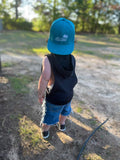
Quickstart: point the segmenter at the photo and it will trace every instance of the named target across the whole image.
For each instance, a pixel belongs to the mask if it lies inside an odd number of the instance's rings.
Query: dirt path
[[[1,128],[0,141],[1,139],[0,148],[1,151],[0,156],[1,160],[47,160],[47,159],[52,160],[76,160],[81,147],[85,140],[96,127],[107,118],[109,118],[109,120],[92,138],[88,144],[85,151],[80,160],[86,160],[91,158],[91,160],[97,159],[98,160],[120,160],[119,150],[120,151],[120,90],[120,60],[106,60],[100,59],[90,56],[86,56],[76,57],[77,63],[76,71],[78,78],[78,84],[75,88],[75,95],[72,104],[73,112],[67,120],[67,129],[65,133],[59,132],[56,126],[53,126],[50,131],[51,137],[48,141],[44,141],[40,135],[40,140],[35,143],[31,142],[33,134],[28,132],[27,124],[34,127],[36,132],[40,134],[39,123],[41,116],[41,110],[37,100],[37,84],[40,73],[40,67],[42,58],[37,56],[17,55],[11,54],[9,53],[2,55],[2,62],[8,62],[12,64],[11,67],[3,68],[3,75],[1,78],[0,88],[1,86],[0,95],[1,101],[0,99],[1,110],[0,114]],[[11,76],[15,77],[24,75],[28,75],[33,77],[35,80],[28,84],[29,90],[30,88],[29,94],[21,95],[23,94],[15,94],[14,90],[11,87],[11,85],[7,78]],[[26,133],[29,136],[24,137]],[[21,126],[22,128],[22,132],[20,132]]]
[[[95,117],[97,117],[99,121],[102,121],[109,117],[109,122],[107,125],[107,127],[109,123],[109,127],[108,131],[119,138],[120,138],[120,127],[116,127],[120,125],[120,62],[115,60],[109,61],[104,61],[101,59],[91,58],[93,59],[79,57],[77,63],[77,70],[79,82],[75,89],[75,92],[78,97],[79,100],[81,100],[87,104],[92,111]]]

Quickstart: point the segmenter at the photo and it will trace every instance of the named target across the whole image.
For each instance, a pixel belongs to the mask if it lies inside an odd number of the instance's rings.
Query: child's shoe
[[[49,131],[43,131],[42,133],[42,137],[45,139],[49,137]]]
[[[66,128],[65,124],[60,124],[59,122],[59,130],[61,131],[65,131],[66,129]]]

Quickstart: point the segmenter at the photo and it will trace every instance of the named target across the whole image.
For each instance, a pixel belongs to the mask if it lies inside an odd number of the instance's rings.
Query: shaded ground
[[[120,153],[120,81],[120,60],[115,58],[109,60],[100,58],[99,53],[97,57],[89,54],[78,56],[76,54],[77,63],[76,72],[79,80],[77,85],[75,88],[75,94],[72,103],[72,107],[73,111],[66,121],[67,129],[64,133],[59,131],[56,126],[52,126],[50,130],[50,137],[47,141],[42,139],[39,124],[41,117],[41,108],[37,100],[37,85],[40,74],[40,69],[42,57],[38,56],[18,55],[8,52],[1,55],[3,64],[7,63],[3,70],[2,76],[0,78],[0,125],[1,123],[0,132],[0,160],[65,160],[76,160],[82,145],[93,130],[102,122],[107,118],[110,120],[100,129],[96,133],[90,140],[85,150],[82,155],[81,160],[119,160],[120,158],[119,151]],[[120,49],[118,45],[112,43],[114,55],[119,55]],[[99,52],[103,53],[106,52],[109,56],[109,52],[112,52],[112,48],[104,48],[100,49],[98,46]],[[90,49],[86,47],[86,52]],[[21,88],[17,87],[21,85]]]

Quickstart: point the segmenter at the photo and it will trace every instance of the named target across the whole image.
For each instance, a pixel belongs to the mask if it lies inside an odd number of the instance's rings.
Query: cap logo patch
[[[56,36],[55,41],[62,42],[66,42],[68,38],[68,35],[65,35],[64,33],[63,37],[57,37]]]

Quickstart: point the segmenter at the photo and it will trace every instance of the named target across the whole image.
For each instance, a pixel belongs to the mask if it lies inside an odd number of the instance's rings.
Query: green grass
[[[47,47],[46,46],[45,48],[33,48],[33,52],[38,55],[44,55],[49,52],[48,51]]]
[[[120,35],[113,35],[105,34],[107,35],[99,34],[87,34],[85,35],[80,35],[80,38],[84,40],[90,41],[93,40],[100,43],[101,41],[102,43],[105,42],[107,44],[112,42],[113,43],[118,43],[119,45],[120,41]],[[75,36],[78,38],[79,38],[79,35]]]
[[[3,62],[2,65],[2,67],[11,67],[15,65],[15,63],[5,62]]]
[[[16,54],[27,54],[29,55],[38,54],[32,49],[45,48],[47,44],[46,41],[47,37],[48,39],[48,34],[46,33],[31,32],[25,31],[10,31],[8,32],[3,32],[0,36],[0,48],[4,49],[4,51]],[[2,51],[1,52],[2,54]]]
[[[25,31],[7,31],[0,34],[0,45],[1,51],[0,49],[0,54],[6,53],[21,54],[36,55],[40,55],[42,56],[48,53],[46,40],[48,39],[49,33],[44,33]],[[73,53],[78,56],[89,55],[89,56],[93,56],[104,59],[115,59],[120,58],[120,55],[118,54],[113,54],[113,52],[107,53],[101,53],[101,50],[103,50],[110,47],[115,48],[115,47],[120,48],[120,36],[118,35],[101,35],[88,34],[84,35],[77,35],[75,36],[76,38],[75,48]]]
[[[29,88],[27,86],[29,83],[33,81],[33,78],[29,76],[23,76],[19,77],[8,77],[9,80],[12,87],[16,93],[17,94],[24,94],[29,92]]]
[[[79,113],[80,113],[84,110],[80,107],[77,107],[76,111]]]
[[[88,55],[104,59],[118,59],[120,58],[119,51],[117,52],[119,53],[115,53],[111,52],[111,49],[109,49],[108,53],[100,53],[105,50],[107,49],[105,48],[111,48],[112,46],[113,52],[115,47],[116,49],[116,47],[120,49],[120,36],[114,35],[91,35],[87,34],[89,35],[76,35],[76,40],[74,54],[78,56],[82,56],[86,55],[86,56]]]
[[[48,147],[49,145],[50,147],[50,143],[44,140],[41,136],[41,131],[39,126],[38,126],[32,121],[28,118],[28,117],[24,116],[19,119],[20,120],[19,123],[19,132],[21,139],[21,144],[24,150],[24,154],[38,154],[44,150],[42,149],[47,149]]]
[[[115,54],[105,54],[95,51],[90,51],[82,50],[78,50],[73,52],[75,53],[73,54],[81,56],[85,55],[89,55],[97,57],[104,59],[113,59],[114,58],[115,59],[120,58],[120,56]]]

